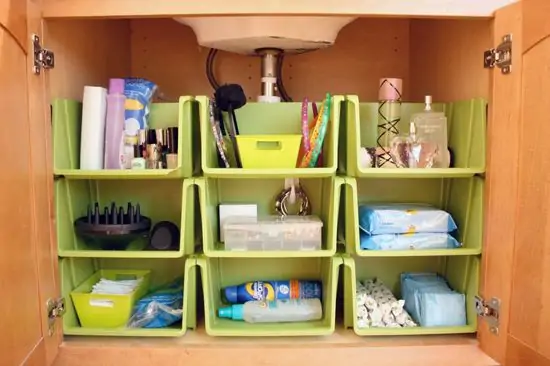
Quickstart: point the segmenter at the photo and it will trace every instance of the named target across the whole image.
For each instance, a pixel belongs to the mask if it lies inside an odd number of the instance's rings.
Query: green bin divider
[[[152,103],[149,121],[150,128],[157,128],[178,127],[178,167],[174,169],[164,169],[128,170],[120,169],[98,170],[80,170],[80,146],[81,132],[80,128],[82,109],[82,103],[74,100],[62,99],[55,99],[52,104],[52,125],[54,160],[54,175],[72,179],[153,179],[190,177],[199,170],[200,150],[198,145],[199,137],[198,104],[192,97],[184,96],[179,98],[179,103]]]
[[[196,189],[193,183],[193,179],[177,180],[79,180],[57,179],[55,185],[56,226],[58,249],[58,255],[62,257],[94,257],[127,258],[174,258],[192,254],[194,250],[195,226],[195,209]],[[158,221],[171,221],[180,228],[180,245],[179,250],[162,251],[154,250],[146,250],[148,243],[148,238],[139,239],[131,243],[126,250],[103,250],[87,243],[75,233],[74,221],[78,218],[86,215],[88,204],[93,206],[95,202],[99,202],[101,214],[104,207],[114,202],[126,210],[127,203],[131,201],[134,206],[139,202],[141,214],[149,217],[152,221],[152,228]]]
[[[223,168],[219,167],[216,143],[213,135],[208,113],[209,98],[205,96],[197,96],[196,99],[199,103],[200,107],[201,133],[201,147],[202,169],[206,177],[231,178],[263,178],[314,177],[327,177],[335,174],[338,162],[338,138],[341,115],[341,108],[344,104],[344,96],[333,96],[330,124],[327,130],[323,146],[323,167],[315,168],[269,169],[253,169]],[[260,135],[301,134],[301,103],[249,103],[236,111],[238,128],[241,135]],[[311,107],[310,108],[310,116],[312,116]]]
[[[327,257],[332,256],[336,253],[337,229],[340,206],[341,187],[345,184],[345,179],[341,177],[330,177],[326,178],[310,178],[300,179],[300,183],[308,196],[312,207],[312,214],[319,216],[323,222],[323,241],[321,250],[309,251],[224,251],[224,244],[219,242],[219,204],[223,203],[228,204],[258,204],[258,215],[275,214],[274,207],[274,199],[284,187],[284,179],[264,179],[260,180],[240,179],[195,178],[194,182],[198,188],[201,211],[203,244],[204,254],[209,257],[285,258],[298,257]]]
[[[480,177],[441,179],[434,178],[421,180],[413,179],[356,179],[347,177],[344,191],[346,252],[357,256],[380,257],[392,257],[478,255],[482,253],[483,222],[484,180]],[[408,250],[361,250],[360,245],[358,206],[366,203],[426,203],[447,211],[452,215],[458,227],[458,240],[464,246],[454,249]]]
[[[285,259],[263,258],[259,259],[227,258],[209,258],[202,256],[197,259],[197,264],[201,269],[204,299],[206,333],[212,336],[320,336],[332,334],[335,329],[336,303],[339,269],[343,259],[339,257],[315,258],[291,258]],[[219,308],[228,305],[222,303],[222,289],[227,286],[238,285],[246,282],[258,280],[291,280],[289,279],[312,280],[321,280],[323,284],[323,317],[320,321],[289,323],[270,323],[252,324],[240,321],[218,318],[217,313]]]
[[[102,336],[176,337],[184,335],[188,329],[195,329],[197,321],[196,305],[197,295],[197,275],[196,258],[192,256],[188,258],[164,259],[153,259],[145,261],[139,259],[85,258],[62,258],[59,262],[61,281],[61,292],[65,300],[66,312],[63,317],[63,330],[65,335]],[[171,282],[179,276],[183,276],[183,316],[182,321],[165,328],[152,329],[144,328],[85,328],[81,327],[69,293],[100,269],[112,269],[151,270],[150,277],[150,291]]]
[[[477,296],[480,277],[480,258],[476,256],[394,258],[364,258],[345,256],[343,260],[344,264],[344,321],[346,328],[353,328],[356,334],[363,336],[391,336],[414,335],[457,334],[475,333],[477,329],[477,316],[475,304],[475,296]],[[400,299],[400,275],[404,272],[425,272],[438,273],[447,279],[452,289],[466,295],[466,305],[467,325],[457,327],[423,327],[393,328],[358,328],[356,312],[356,280],[363,281],[367,279],[378,278],[393,292],[397,299]]]
[[[446,113],[448,121],[448,143],[454,154],[455,168],[409,169],[375,168],[362,168],[359,163],[359,148],[364,147],[376,147],[378,116],[378,103],[360,103],[357,96],[347,95],[345,106],[342,110],[342,135],[346,135],[346,143],[341,142],[344,138],[340,137],[339,152],[340,160],[339,171],[349,176],[356,177],[389,178],[408,178],[467,177],[485,172],[487,102],[482,99],[474,99],[445,104],[433,103],[433,110]],[[421,112],[424,108],[424,103],[403,103],[401,111],[401,121],[398,127],[401,132],[408,132],[410,119],[413,113]]]

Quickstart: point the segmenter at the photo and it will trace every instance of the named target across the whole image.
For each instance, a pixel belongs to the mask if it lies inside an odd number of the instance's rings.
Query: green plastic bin
[[[347,256],[343,259],[344,265],[344,315],[346,328],[352,328],[359,336],[394,336],[417,335],[458,334],[475,333],[477,329],[477,316],[475,304],[475,297],[478,293],[478,286],[480,278],[480,258],[476,256],[432,257],[364,258]],[[425,327],[395,328],[358,328],[356,312],[356,280],[362,281],[367,279],[378,278],[392,291],[396,298],[400,299],[400,275],[404,272],[423,272],[438,273],[447,279],[453,290],[466,294],[466,305],[467,325],[458,327]]]
[[[378,115],[378,102],[370,103],[360,103],[358,96],[346,96],[346,104],[342,111],[342,133],[340,138],[339,165],[339,171],[347,176],[358,177],[387,178],[407,178],[468,177],[485,172],[487,103],[484,99],[474,99],[444,104],[434,103],[432,108],[436,111],[445,112],[448,120],[448,144],[454,154],[455,168],[447,168],[413,169],[371,168],[364,168],[360,166],[358,159],[359,149],[363,147],[376,147]],[[401,111],[401,121],[398,127],[401,132],[408,132],[411,115],[424,110],[424,103],[403,103]]]
[[[116,328],[125,327],[132,314],[132,310],[136,302],[146,294],[149,288],[149,281],[150,271],[120,270],[99,270],[79,286],[70,293],[72,301],[80,323],[83,328]],[[134,280],[141,279],[141,283],[132,293],[121,295],[92,294],[91,292],[94,285],[102,278],[110,280]]]
[[[99,257],[122,258],[175,258],[194,253],[195,235],[195,201],[196,189],[193,183],[193,179],[177,180],[146,180],[142,179],[120,180],[86,180],[58,179],[55,183],[56,226],[58,249],[58,255],[62,257]],[[74,226],[74,221],[78,218],[86,215],[88,205],[99,201],[101,209],[106,206],[110,206],[113,201],[119,206],[126,208],[127,203],[140,204],[141,214],[151,218],[153,227],[158,221],[169,221],[175,223],[180,229],[180,242],[179,249],[168,251],[148,250],[148,238],[138,239],[131,243],[126,250],[104,250],[86,242],[75,233]]]
[[[335,330],[336,302],[339,269],[342,262],[341,257],[317,258],[259,259],[229,258],[208,258],[203,256],[198,258],[197,263],[201,269],[204,298],[206,331],[209,336],[321,336],[332,334]],[[288,279],[313,280],[321,280],[323,284],[323,317],[320,321],[289,323],[270,323],[252,324],[244,322],[218,318],[217,313],[219,308],[227,305],[222,302],[222,289],[227,286],[236,285],[255,280],[290,280]]]
[[[198,188],[201,211],[202,231],[204,254],[209,257],[245,257],[250,258],[269,257],[273,258],[310,257],[326,257],[333,256],[336,252],[337,228],[340,205],[341,189],[346,180],[341,177],[331,177],[327,178],[315,178],[299,179],[312,205],[312,214],[319,216],[323,222],[323,227],[322,231],[323,239],[321,250],[311,251],[224,251],[224,244],[219,241],[219,204],[258,204],[258,215],[275,214],[274,205],[276,197],[284,187],[284,179],[233,179],[195,178],[194,181]]]
[[[331,118],[327,130],[323,146],[323,167],[317,168],[257,169],[221,168],[218,162],[217,149],[210,122],[208,108],[209,98],[204,96],[196,97],[200,107],[201,133],[201,147],[202,169],[206,177],[228,178],[309,177],[327,177],[335,174],[337,168],[338,136],[341,116],[340,111],[344,100],[343,96],[332,96]],[[262,135],[301,134],[301,103],[257,103],[251,102],[236,111],[239,133],[244,136],[249,135]],[[314,115],[310,108],[310,116]],[[317,103],[319,108],[322,103]]]
[[[477,255],[482,253],[483,224],[484,180],[478,176],[469,178],[456,178],[450,179],[432,178],[419,180],[415,179],[393,179],[389,178],[377,179],[346,178],[346,184],[344,193],[345,209],[345,230],[346,252],[360,256],[377,257],[391,257]],[[447,211],[452,215],[458,227],[458,239],[462,244],[462,248],[450,249],[416,250],[360,250],[358,206],[366,203],[425,203]]]
[[[183,258],[169,259],[157,259],[143,260],[139,259],[85,258],[61,258],[59,264],[61,280],[61,291],[65,301],[66,312],[63,317],[63,331],[65,335],[102,336],[133,336],[156,337],[175,337],[184,335],[188,329],[196,329],[196,302],[197,298],[196,275],[196,260],[193,256],[187,259]],[[77,315],[71,293],[81,288],[92,275],[99,272],[108,273],[113,270],[118,272],[122,270],[141,271],[150,271],[149,278],[149,291],[153,290],[170,282],[179,277],[183,277],[183,317],[182,321],[166,328],[152,329],[143,328],[109,327],[97,327],[91,328],[82,326]]]
[[[199,171],[200,151],[198,144],[199,138],[198,104],[191,96],[180,97],[179,103],[152,103],[149,122],[149,128],[157,128],[178,127],[178,165],[176,169],[124,170],[79,170],[80,152],[82,102],[64,99],[55,99],[52,104],[52,125],[54,160],[54,175],[63,176],[69,179],[108,179],[173,178],[190,177]]]

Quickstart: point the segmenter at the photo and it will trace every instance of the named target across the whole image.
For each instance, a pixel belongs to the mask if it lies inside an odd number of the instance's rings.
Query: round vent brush
[[[87,242],[95,246],[98,246],[105,250],[125,250],[132,241],[141,238],[147,238],[151,227],[151,221],[148,217],[141,215],[139,203],[134,207],[129,201],[126,213],[121,205],[117,211],[116,205],[113,201],[110,208],[105,207],[103,214],[100,214],[99,203],[96,202],[93,211],[89,204],[87,211],[87,216],[81,217],[74,222],[75,232]]]

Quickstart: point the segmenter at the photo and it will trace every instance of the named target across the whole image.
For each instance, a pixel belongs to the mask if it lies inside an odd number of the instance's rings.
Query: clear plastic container
[[[225,242],[225,249],[233,251],[302,251],[321,250],[322,242],[322,229],[323,223],[318,216],[270,216],[261,218],[247,217],[231,217],[226,220],[223,227]]]

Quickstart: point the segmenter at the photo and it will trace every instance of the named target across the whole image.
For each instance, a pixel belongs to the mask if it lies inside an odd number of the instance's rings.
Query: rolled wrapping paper
[[[395,137],[399,135],[398,129],[401,118],[401,106],[402,90],[403,84],[402,79],[394,78],[382,78],[379,82],[379,91],[378,126],[377,131],[378,131],[376,155],[377,157],[377,166],[383,168],[398,168],[390,153],[391,144]]]
[[[362,283],[357,281],[356,305],[357,309],[356,313],[357,323],[360,328],[375,327],[386,327],[393,328],[417,326],[409,315],[404,309],[405,300],[397,300],[390,290],[380,280],[368,280]]]
[[[84,86],[81,130],[80,157],[80,170],[101,170],[104,166],[104,155],[105,133],[107,98],[107,89],[102,87],[90,86]]]
[[[379,82],[379,88],[378,101],[400,101],[402,97],[403,84],[403,80],[398,78],[381,78]]]

